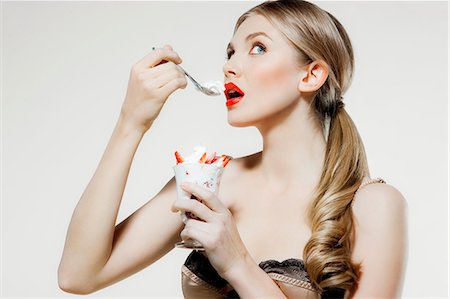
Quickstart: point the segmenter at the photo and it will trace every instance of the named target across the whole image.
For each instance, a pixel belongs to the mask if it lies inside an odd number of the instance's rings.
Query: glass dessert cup
[[[181,163],[173,167],[175,174],[178,200],[200,200],[193,195],[185,191],[181,187],[182,182],[191,182],[208,189],[214,194],[217,195],[224,167],[220,165],[195,163]],[[193,249],[199,251],[204,251],[202,244],[195,240],[191,239],[187,239],[175,244],[175,248],[182,248]],[[185,224],[188,219],[196,219],[202,221],[201,219],[191,213],[181,212],[182,219]]]

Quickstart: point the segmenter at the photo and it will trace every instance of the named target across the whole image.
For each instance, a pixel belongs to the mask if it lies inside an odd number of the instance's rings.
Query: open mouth
[[[225,95],[227,100],[226,105],[229,106],[236,104],[245,96],[244,92],[232,82],[229,82],[225,84]]]

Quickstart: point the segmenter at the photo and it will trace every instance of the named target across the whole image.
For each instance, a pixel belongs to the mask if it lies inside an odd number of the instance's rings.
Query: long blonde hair
[[[317,60],[325,60],[330,71],[326,81],[316,93],[312,103],[316,115],[325,131],[327,143],[325,160],[320,180],[307,214],[312,234],[304,249],[303,256],[308,274],[313,285],[320,291],[327,289],[352,289],[357,283],[360,273],[360,265],[351,262],[352,240],[354,233],[352,206],[353,197],[365,176],[370,176],[364,146],[359,134],[351,118],[345,110],[342,96],[351,84],[354,66],[354,57],[351,42],[341,23],[331,14],[311,3],[299,0],[278,0],[265,2],[249,10],[238,19],[234,31],[253,13],[264,17],[287,38],[293,47],[299,52],[301,65]]]

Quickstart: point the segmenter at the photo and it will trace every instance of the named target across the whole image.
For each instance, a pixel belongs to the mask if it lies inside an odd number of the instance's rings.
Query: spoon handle
[[[183,72],[191,81],[195,86],[197,89],[202,90],[203,90],[203,86],[201,85],[191,76],[179,65],[178,66]]]

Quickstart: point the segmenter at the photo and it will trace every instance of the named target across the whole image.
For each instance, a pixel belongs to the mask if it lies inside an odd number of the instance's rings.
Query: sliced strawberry
[[[206,159],[205,164],[211,164],[213,159],[215,158],[216,154],[216,152],[212,153],[214,154],[210,154],[212,155]]]
[[[223,159],[222,164],[223,167],[225,167],[229,162],[232,158],[230,157],[232,156],[222,155],[221,155],[221,159]]]
[[[224,159],[222,166],[225,167],[228,163],[230,160],[228,157]]]
[[[177,164],[185,162],[184,161],[184,159],[183,158],[177,150],[175,153],[176,161],[177,159]]]
[[[206,151],[201,157],[199,161],[200,164],[204,163],[206,160],[206,154],[207,156]]]
[[[226,155],[222,154],[219,159],[220,160],[216,162],[219,162],[216,164],[221,165],[223,166],[224,161],[225,163]]]
[[[220,165],[222,165],[224,157],[223,156],[225,155],[220,155],[222,156],[216,156],[214,160],[213,158],[213,164],[215,164],[219,166]]]

